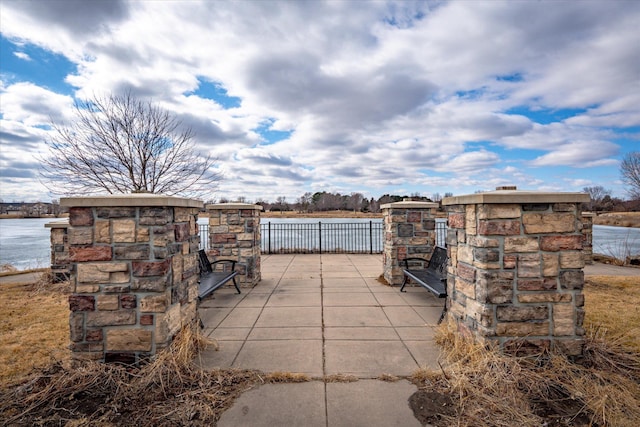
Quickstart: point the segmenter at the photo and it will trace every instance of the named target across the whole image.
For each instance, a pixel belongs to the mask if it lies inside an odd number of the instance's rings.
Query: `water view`
[[[9,264],[21,270],[27,269],[48,267],[50,263],[50,230],[44,226],[49,222],[60,221],[60,219],[49,219],[38,218],[34,219],[0,219],[0,264]],[[608,226],[602,226],[594,225],[593,230],[593,252],[623,258],[629,255],[640,254],[640,229]],[[295,219],[271,217],[264,217],[260,219],[263,226],[268,222],[275,224],[310,224],[315,227],[320,222],[324,224],[356,223],[368,227],[370,221],[378,224],[382,221],[378,219],[311,218],[307,219]],[[370,243],[367,239],[362,242],[363,247],[370,247]],[[207,224],[208,218],[201,218],[199,224]],[[331,241],[331,237],[327,236],[326,245]],[[374,252],[378,250],[380,246],[376,246]],[[262,236],[264,241],[266,236]]]

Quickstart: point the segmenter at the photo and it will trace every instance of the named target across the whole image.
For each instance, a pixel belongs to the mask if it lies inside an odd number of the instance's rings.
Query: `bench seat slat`
[[[234,270],[236,261],[232,260],[219,260],[212,262],[209,261],[205,251],[202,249],[199,250],[200,268],[201,272],[198,285],[198,299],[201,300],[222,286],[229,281],[232,280],[238,294],[242,293],[241,292],[236,282],[235,277],[239,273]],[[230,265],[231,271],[217,271],[212,266],[217,264],[224,265]]]
[[[448,261],[447,249],[436,246],[429,260],[418,258],[406,258],[403,260],[405,267],[403,270],[404,279],[400,291],[403,292],[406,285],[410,279],[431,292],[439,298],[447,298],[447,291],[446,268]],[[447,303],[446,300],[438,324],[442,321],[447,310]],[[426,264],[426,268],[410,268],[410,264]]]
[[[200,299],[204,298],[220,287],[224,285],[227,281],[231,280],[239,273],[234,271],[235,272],[229,273],[224,272],[218,273],[211,273],[201,276],[200,281],[198,285],[198,295]]]
[[[404,273],[416,282],[422,285],[429,290],[439,298],[444,298],[447,296],[446,287],[446,281],[445,281],[435,274],[428,270],[404,270]]]

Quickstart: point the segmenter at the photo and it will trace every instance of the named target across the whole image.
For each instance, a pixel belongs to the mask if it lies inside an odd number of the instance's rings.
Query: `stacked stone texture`
[[[449,314],[462,326],[473,331],[482,338],[496,343],[505,351],[527,354],[554,347],[570,355],[582,354],[583,341],[584,297],[582,291],[584,283],[583,228],[579,209],[580,203],[510,203],[490,204],[478,203],[474,204],[455,204],[448,206],[448,227],[447,242],[450,254],[448,293]]]
[[[409,257],[429,259],[434,249],[436,241],[435,226],[435,210],[438,205],[434,203],[404,201],[382,205],[384,228],[384,244],[383,259],[384,277],[387,282],[393,285],[399,285],[403,282],[402,262]]]
[[[50,261],[53,280],[57,282],[67,280],[69,277],[69,266],[70,262],[69,258],[68,229],[68,222],[53,222],[51,223],[45,224],[45,227],[50,228],[50,243],[51,252]]]
[[[240,285],[251,286],[257,285],[261,279],[260,257],[261,251],[260,212],[262,208],[260,205],[242,204],[214,204],[205,206],[209,216],[209,246],[207,253],[212,260],[228,259],[237,261],[236,270],[239,274],[236,279]]]
[[[74,359],[84,359],[138,363],[168,345],[181,327],[196,320],[197,312],[198,251],[199,241],[197,222],[198,208],[165,206],[118,206],[74,207],[74,199],[63,199],[70,208],[68,239],[72,294],[69,298],[71,351]]]

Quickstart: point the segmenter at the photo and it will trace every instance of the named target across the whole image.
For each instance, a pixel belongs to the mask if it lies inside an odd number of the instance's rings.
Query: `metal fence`
[[[267,254],[308,253],[364,253],[373,254],[382,253],[384,238],[384,226],[382,222],[374,221],[355,223],[332,223],[320,222],[314,223],[261,223],[261,252]],[[436,222],[436,246],[446,247],[447,220]],[[209,224],[199,224],[200,240],[200,249],[209,249]]]
[[[262,252],[268,254],[299,253],[382,253],[383,245],[383,223],[376,221],[357,223],[332,223],[320,221],[316,223],[275,223],[269,222],[261,223]]]

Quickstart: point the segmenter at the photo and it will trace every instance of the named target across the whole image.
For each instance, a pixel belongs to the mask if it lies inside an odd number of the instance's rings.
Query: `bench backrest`
[[[442,277],[446,277],[446,269],[448,258],[446,249],[441,247],[436,247],[434,250],[428,266],[428,270],[431,270],[436,273]]]

